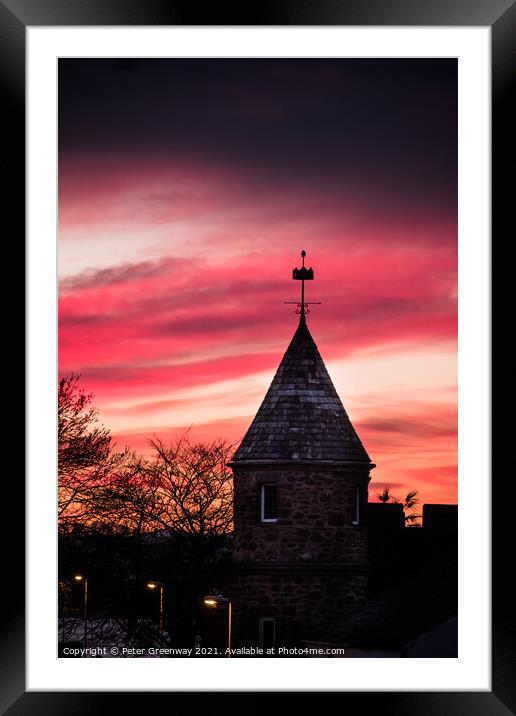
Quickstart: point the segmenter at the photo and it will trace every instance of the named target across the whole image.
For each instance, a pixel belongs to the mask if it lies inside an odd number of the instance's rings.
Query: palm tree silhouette
[[[402,504],[404,513],[404,522],[413,525],[420,519],[421,515],[413,512],[419,503],[419,498],[417,497],[418,491],[414,490],[409,491],[402,500],[392,495],[389,487],[384,487],[383,491],[377,495],[379,501],[385,504],[389,503],[396,504]]]

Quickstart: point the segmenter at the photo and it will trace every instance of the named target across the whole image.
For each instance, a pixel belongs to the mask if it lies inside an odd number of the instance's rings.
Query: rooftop
[[[370,465],[371,461],[358,436],[342,404],[306,323],[305,314],[301,313],[299,325],[282,360],[266,395],[252,423],[233,457],[233,463],[296,462],[339,463],[358,463]]]

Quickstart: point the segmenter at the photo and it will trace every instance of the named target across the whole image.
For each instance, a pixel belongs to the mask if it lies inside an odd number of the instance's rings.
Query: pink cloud
[[[287,279],[293,260],[285,255],[278,262],[283,274],[264,256],[253,256],[252,260],[239,259],[222,266],[213,266],[202,260],[180,261],[171,258],[86,273],[64,281],[60,296],[60,359],[63,370],[90,364],[120,365],[131,361],[150,362],[164,358],[197,360],[204,350],[222,339],[239,350],[255,340],[257,328],[269,327],[262,335],[265,346],[278,346],[286,341],[294,324],[290,307],[282,306],[282,299],[296,300],[299,287]],[[329,357],[394,339],[429,340],[454,336],[456,328],[453,267],[454,259],[444,252],[424,261],[416,254],[408,260],[407,253],[396,254],[385,250],[366,254],[336,256],[332,262],[323,254],[316,267],[317,282],[307,288],[313,298],[324,298],[323,306],[316,308],[313,317],[314,329],[324,343],[324,354]],[[367,268],[365,281],[363,270],[365,264]]]
[[[113,245],[112,260],[101,270],[81,259],[80,268],[71,272],[63,255],[59,302],[59,372],[81,372],[85,386],[96,394],[96,403],[113,417],[124,412],[133,429],[118,432],[116,438],[142,450],[151,431],[140,427],[155,410],[187,408],[171,393],[275,370],[295,328],[294,307],[282,305],[284,300],[297,300],[300,286],[289,279],[302,247],[308,251],[308,264],[314,266],[316,280],[307,286],[307,299],[322,301],[309,318],[311,330],[325,361],[397,344],[431,346],[456,340],[456,216],[429,212],[413,203],[388,205],[359,185],[313,189],[308,178],[289,188],[275,178],[180,158],[149,162],[108,157],[103,161],[78,157],[60,162],[59,213],[61,246],[84,242],[84,257],[98,234]],[[375,406],[375,414],[361,414],[356,426],[379,467],[373,474],[373,484],[419,485],[426,496],[451,501],[456,493],[455,395],[450,395],[449,405],[434,408],[421,400],[410,416],[390,404]],[[240,439],[253,416],[224,419],[212,413],[196,429],[201,434]],[[166,232],[186,229],[188,241],[177,241],[171,253]],[[120,259],[125,243],[133,243],[144,260]],[[112,407],[115,401],[134,402],[129,408]],[[391,383],[403,386],[404,375],[391,377]],[[427,465],[416,464],[418,455]]]

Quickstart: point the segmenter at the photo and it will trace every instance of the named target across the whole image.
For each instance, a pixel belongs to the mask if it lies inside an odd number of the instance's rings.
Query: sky
[[[344,405],[373,462],[370,500],[387,485],[398,496],[417,488],[422,502],[457,502],[457,67],[454,59],[147,59],[60,59],[59,76],[59,374],[80,374],[84,389],[92,392],[103,424],[111,430],[117,444],[145,452],[153,435],[167,440],[187,426],[200,441],[222,437],[238,444],[257,410],[297,326],[296,307],[283,302],[299,299],[299,283],[292,281],[292,267],[300,265],[300,250],[307,250],[306,264],[314,268],[315,280],[307,284],[306,300],[321,301],[309,314],[307,323]]]

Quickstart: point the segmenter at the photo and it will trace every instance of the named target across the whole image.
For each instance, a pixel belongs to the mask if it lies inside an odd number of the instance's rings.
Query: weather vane
[[[306,250],[301,250],[302,266],[300,269],[296,268],[293,269],[293,280],[301,280],[301,302],[295,301],[285,301],[284,304],[294,304],[298,306],[296,313],[304,316],[308,313],[310,313],[309,305],[320,305],[321,302],[305,302],[304,293],[304,284],[305,280],[313,280],[314,276],[313,267],[307,268],[305,266],[305,262]]]

